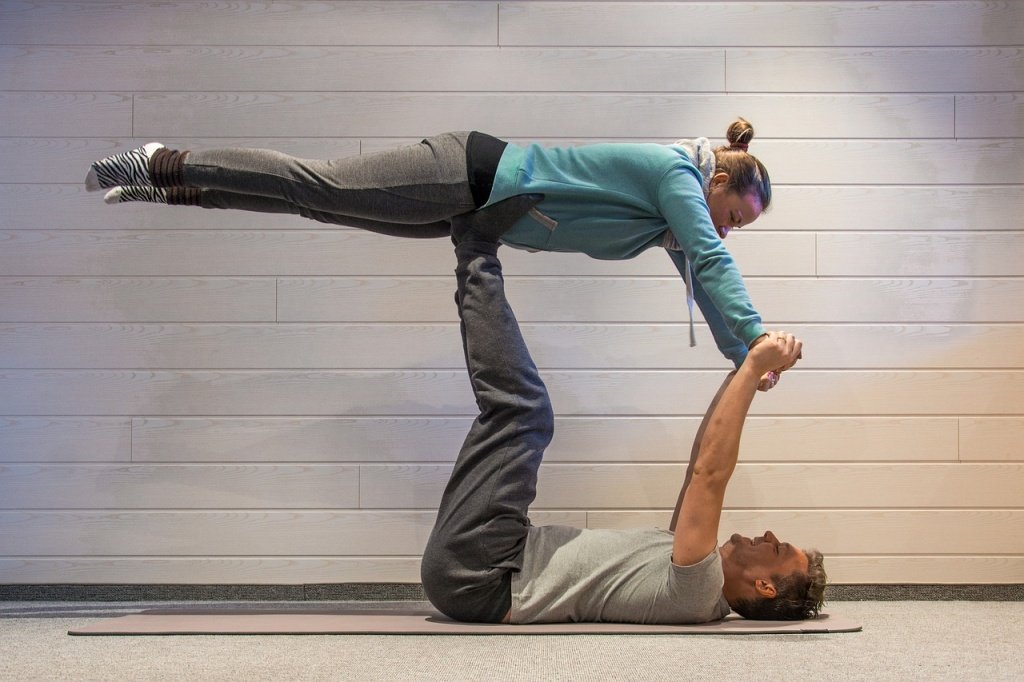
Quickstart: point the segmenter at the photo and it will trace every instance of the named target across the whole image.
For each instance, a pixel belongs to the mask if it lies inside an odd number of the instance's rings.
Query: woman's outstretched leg
[[[235,209],[263,213],[297,215],[318,222],[357,228],[376,233],[403,238],[437,238],[450,236],[451,224],[446,220],[417,224],[393,223],[324,212],[306,208],[283,200],[265,197],[189,187],[184,188],[178,187],[165,188],[146,186],[118,186],[108,192],[104,198],[110,204],[139,201],[172,205],[196,206],[211,209]]]
[[[447,133],[424,140],[420,143],[374,154],[334,160],[301,159],[270,150],[232,148],[189,152],[171,151],[156,142],[94,163],[86,182],[87,188],[94,190],[118,186],[195,187],[280,200],[314,211],[386,223],[419,224],[435,223],[476,208],[469,182],[466,158],[467,133]]]

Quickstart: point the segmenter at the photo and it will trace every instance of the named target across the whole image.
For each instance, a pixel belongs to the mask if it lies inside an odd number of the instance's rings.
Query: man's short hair
[[[824,594],[827,578],[823,565],[823,556],[818,550],[804,550],[808,560],[808,573],[797,572],[789,575],[773,575],[772,581],[776,589],[776,597],[738,600],[732,608],[744,618],[756,620],[803,620],[816,617],[824,601]]]

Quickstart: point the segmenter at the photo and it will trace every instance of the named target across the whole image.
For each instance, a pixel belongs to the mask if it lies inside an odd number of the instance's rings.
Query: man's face
[[[748,538],[735,533],[720,549],[725,577],[723,593],[731,603],[736,599],[754,599],[760,596],[774,596],[775,593],[765,594],[768,585],[772,585],[772,575],[789,575],[796,572],[807,573],[809,565],[808,558],[802,550],[787,543],[781,543],[771,531],[766,531],[761,537]]]

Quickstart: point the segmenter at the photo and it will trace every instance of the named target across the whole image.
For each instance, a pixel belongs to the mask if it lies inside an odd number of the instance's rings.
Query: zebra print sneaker
[[[142,201],[146,202],[168,204],[168,193],[166,189],[149,186],[116,186],[104,195],[104,202],[108,204],[115,204],[133,201]]]
[[[156,151],[164,147],[162,143],[152,142],[143,146],[124,153],[113,155],[93,163],[85,181],[87,191],[95,191],[120,186],[131,186],[138,187],[152,185],[149,169],[149,160]]]

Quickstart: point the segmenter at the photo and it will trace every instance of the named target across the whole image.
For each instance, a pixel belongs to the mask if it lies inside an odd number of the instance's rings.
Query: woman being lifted
[[[486,238],[527,250],[581,252],[600,259],[629,259],[652,247],[665,248],[685,282],[690,313],[690,345],[695,345],[691,303],[697,302],[723,355],[740,367],[749,349],[765,332],[734,261],[722,242],[732,230],[750,225],[771,203],[771,187],[767,170],[747,149],[755,130],[740,118],[727,128],[728,145],[713,149],[705,137],[666,145],[649,143],[602,143],[571,147],[519,146],[479,132],[444,133],[415,144],[379,153],[332,160],[299,159],[273,150],[231,148],[177,152],[157,142],[94,162],[85,181],[89,191],[107,189],[106,203],[136,201],[300,215],[320,222],[350,226],[399,237],[425,238],[450,236],[452,217],[491,207],[486,221],[459,220]],[[778,377],[770,373],[760,383],[762,391],[773,387]]]

